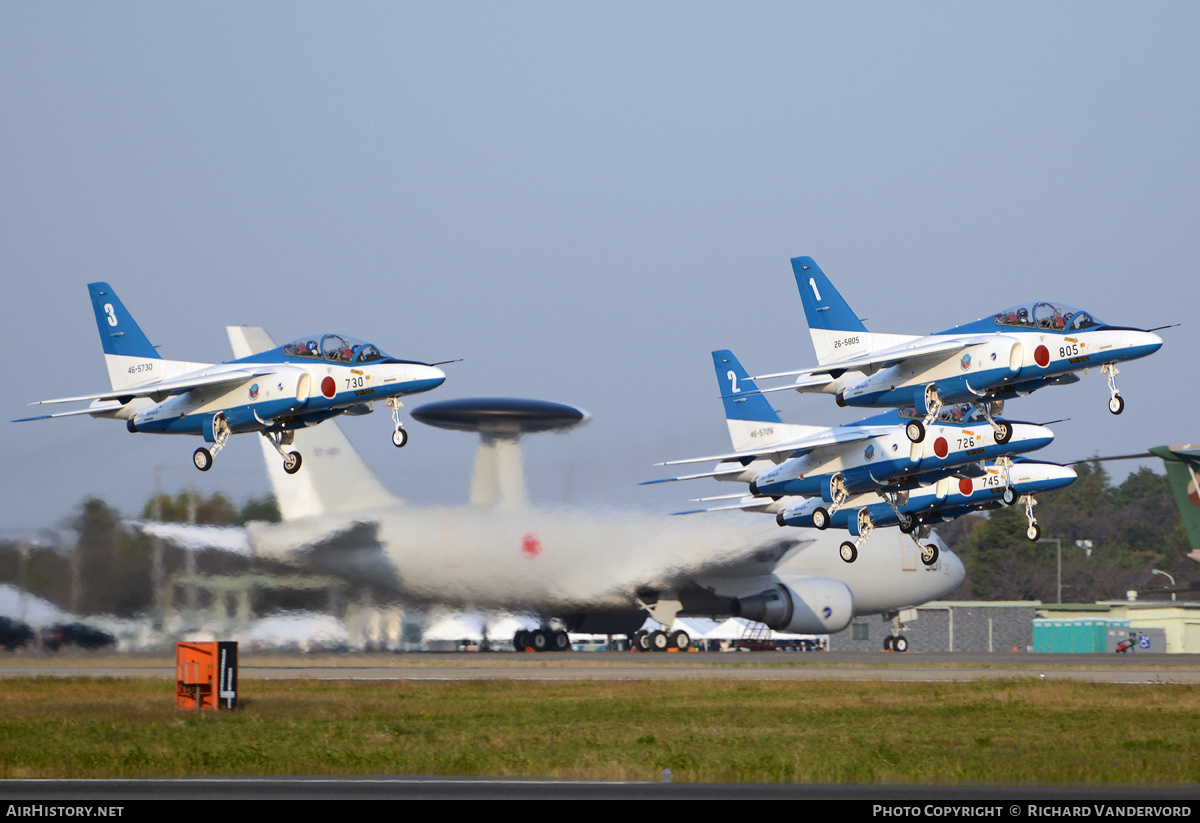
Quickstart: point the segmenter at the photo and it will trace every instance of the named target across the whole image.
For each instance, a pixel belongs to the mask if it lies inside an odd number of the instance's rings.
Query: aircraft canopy
[[[1104,325],[1086,312],[1065,304],[1045,302],[1038,302],[1013,307],[993,315],[997,326],[1072,332]]]
[[[386,355],[374,345],[352,337],[336,334],[325,334],[300,338],[281,347],[285,356],[349,364],[354,363],[369,363],[387,359]]]

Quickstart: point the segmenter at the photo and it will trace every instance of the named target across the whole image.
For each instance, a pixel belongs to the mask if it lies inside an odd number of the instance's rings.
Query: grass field
[[[193,714],[174,710],[171,684],[158,679],[0,680],[0,778],[71,778],[177,776],[402,774],[655,780],[668,767],[676,782],[927,783],[931,782],[1200,783],[1200,686],[1121,686],[1025,679],[948,684],[829,682],[746,683],[711,680],[672,682],[389,681],[385,682],[265,681],[242,682],[242,707],[236,712]]]

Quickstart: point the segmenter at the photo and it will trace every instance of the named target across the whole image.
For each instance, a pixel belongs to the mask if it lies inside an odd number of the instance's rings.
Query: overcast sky
[[[1200,5],[1184,3],[280,3],[6,3],[0,4],[0,274],[8,344],[3,364],[5,421],[35,413],[28,401],[109,389],[85,283],[108,280],[165,358],[227,361],[226,324],[263,325],[280,341],[329,330],[369,339],[394,356],[432,361],[460,358],[442,388],[407,403],[490,395],[533,397],[581,405],[596,418],[577,433],[529,438],[525,450],[533,500],[670,511],[716,484],[636,486],[666,473],[653,463],[728,449],[709,351],[731,347],[753,374],[816,365],[788,258],[813,255],[872,330],[907,334],[941,330],[1016,303],[1046,298],[1085,307],[1109,323],[1147,327],[1179,322],[1156,356],[1120,367],[1126,413],[1110,416],[1102,375],[1009,404],[1008,415],[1040,422],[1069,416],[1043,457],[1065,460],[1200,439],[1195,353],[1200,181]],[[153,492],[157,466],[164,490],[223,491],[237,502],[270,491],[254,435],[235,436],[206,475],[190,466],[197,438],[127,434],[122,423],[84,418],[0,425],[0,538],[56,525],[90,494],[134,515]],[[410,445],[394,449],[386,409],[342,425],[387,486],[415,503],[465,502],[475,438],[410,423]],[[864,416],[821,396],[773,395],[786,421],[837,425]]]

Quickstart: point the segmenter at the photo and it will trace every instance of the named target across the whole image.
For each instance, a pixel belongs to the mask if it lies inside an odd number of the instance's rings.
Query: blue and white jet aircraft
[[[900,506],[908,491],[951,478],[989,478],[985,461],[1001,459],[1004,469],[1011,465],[1008,455],[1036,450],[1052,443],[1053,433],[1044,426],[1002,420],[1009,437],[1000,444],[987,423],[975,417],[975,410],[963,403],[944,410],[921,443],[910,443],[903,435],[905,420],[901,412],[887,412],[853,424],[830,428],[782,423],[733,353],[723,349],[712,353],[734,449],[734,453],[662,463],[672,465],[717,460],[714,471],[647,482],[654,483],[707,477],[748,483],[751,496],[778,498],[797,496],[816,499],[804,509],[806,524],[821,530],[835,524],[832,518],[858,495],[878,495],[910,532],[917,528],[916,518]],[[855,562],[861,543],[843,542],[838,553],[846,563]],[[1015,502],[1018,492],[1007,475],[1000,492],[1004,502]],[[932,544],[921,549],[923,562],[936,563],[937,549]],[[850,523],[864,526],[868,536],[872,523],[857,516]],[[735,505],[739,508],[760,508],[762,501],[755,505]],[[857,508],[866,512],[865,501],[857,501]],[[783,506],[761,509],[782,512]]]
[[[1045,386],[1078,382],[1076,372],[1095,367],[1108,377],[1111,413],[1120,414],[1125,404],[1115,386],[1116,363],[1148,356],[1160,348],[1163,340],[1153,331],[1104,324],[1087,312],[1060,303],[1039,302],[1016,306],[979,320],[925,336],[870,333],[811,257],[798,257],[791,260],[818,361],[819,367],[759,376],[759,379],[797,376],[795,384],[764,389],[768,391],[791,390],[834,394],[840,406],[915,408],[921,415],[907,422],[906,434],[912,442],[921,442],[943,404],[971,402],[992,427],[1001,443],[1009,435],[1003,423],[992,419],[983,401],[1021,396]]]
[[[305,337],[272,350],[217,365],[162,359],[109,285],[101,282],[88,285],[113,391],[41,401],[32,405],[92,401],[87,408],[23,419],[15,422],[86,414],[125,421],[129,432],[200,435],[213,446],[195,449],[193,461],[198,470],[207,471],[232,433],[260,432],[284,458],[284,470],[292,475],[301,467],[301,453],[283,449],[293,442],[294,431],[342,414],[359,415],[371,412],[373,401],[382,400],[391,409],[394,425],[393,444],[401,448],[408,438],[398,415],[401,396],[435,389],[445,381],[445,373],[435,365],[389,357],[373,345],[344,335],[326,334]]]

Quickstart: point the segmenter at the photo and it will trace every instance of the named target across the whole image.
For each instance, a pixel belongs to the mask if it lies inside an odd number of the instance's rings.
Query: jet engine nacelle
[[[848,626],[853,616],[853,595],[846,584],[837,580],[813,577],[802,578],[779,584],[759,594],[733,600],[731,606],[731,614],[763,623],[773,630],[804,634],[821,634],[838,632]]]

